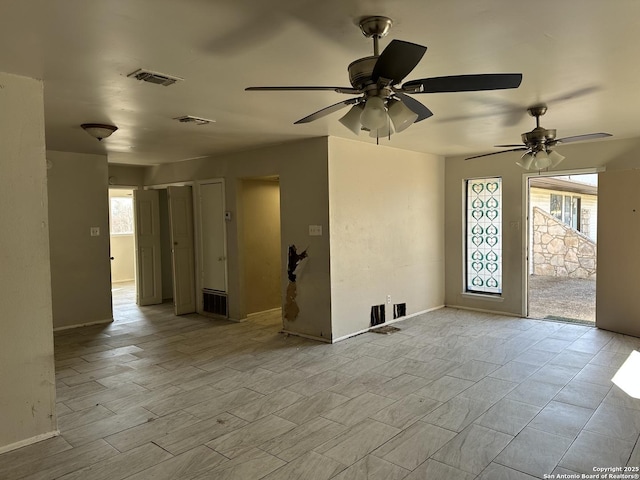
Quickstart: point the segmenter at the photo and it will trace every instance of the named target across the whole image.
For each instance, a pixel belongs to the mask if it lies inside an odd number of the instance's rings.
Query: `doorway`
[[[249,178],[241,180],[239,195],[242,209],[240,249],[243,260],[243,303],[246,316],[267,315],[277,318],[281,325],[282,288],[281,281],[282,256],[280,226],[280,186],[278,177],[263,177],[259,178]]]
[[[123,311],[136,305],[136,293],[135,248],[134,244],[135,228],[133,198],[133,188],[109,188],[109,218],[110,240],[111,275],[112,303],[115,318],[120,316]]]
[[[597,231],[598,183],[597,174],[572,174],[568,175],[537,175],[528,178],[528,258],[527,281],[528,317],[594,325],[595,317]]]

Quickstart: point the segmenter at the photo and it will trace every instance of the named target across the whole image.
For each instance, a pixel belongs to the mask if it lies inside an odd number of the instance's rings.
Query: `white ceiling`
[[[380,42],[383,48],[393,37],[429,47],[421,63],[405,80],[436,76],[475,73],[524,73],[520,89],[485,92],[415,95],[434,112],[434,116],[383,142],[394,147],[446,155],[490,152],[493,144],[520,143],[520,133],[533,129],[535,121],[524,114],[526,106],[546,101],[550,108],[541,125],[558,130],[558,137],[604,131],[619,138],[640,136],[640,63],[636,58],[640,39],[640,3],[636,0],[539,0],[535,2],[507,0],[153,0],[0,0],[0,71],[44,79],[47,149],[108,154],[111,163],[148,165],[216,154],[308,137],[330,135],[376,142],[365,135],[357,138],[337,121],[343,113],[335,113],[309,124],[293,125],[294,121],[324,107],[350,97],[332,92],[244,92],[246,86],[277,85],[349,85],[346,67],[352,60],[372,54],[372,43],[359,32],[356,19],[366,15],[387,15],[395,21],[388,37]],[[139,82],[126,76],[140,67],[185,78],[184,82],[166,87]],[[114,123],[120,130],[99,144],[78,126],[86,122]],[[177,123],[172,117],[193,115],[217,120],[215,124],[204,126]]]

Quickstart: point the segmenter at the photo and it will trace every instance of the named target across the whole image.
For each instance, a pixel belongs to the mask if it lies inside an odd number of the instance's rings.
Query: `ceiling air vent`
[[[174,118],[176,120],[177,120],[182,123],[193,123],[197,125],[206,125],[211,123],[215,123],[215,120],[207,119],[199,117],[192,116],[190,115],[185,115],[187,116],[183,116]]]
[[[159,85],[168,86],[185,79],[178,77],[165,74],[142,69],[138,69],[127,76],[142,81]]]

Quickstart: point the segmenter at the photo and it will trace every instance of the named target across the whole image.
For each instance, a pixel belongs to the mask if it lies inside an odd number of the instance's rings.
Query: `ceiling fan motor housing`
[[[542,127],[537,127],[529,132],[524,133],[521,135],[522,141],[525,145],[529,146],[537,151],[542,150],[546,146],[547,142],[553,142],[556,137],[556,129],[546,129]]]
[[[348,67],[349,79],[352,86],[357,89],[362,89],[373,82],[371,80],[373,69],[379,56],[369,56],[357,60],[351,63]]]

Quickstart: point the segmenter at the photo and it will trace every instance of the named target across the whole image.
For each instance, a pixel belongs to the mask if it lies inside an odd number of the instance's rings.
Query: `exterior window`
[[[114,235],[134,234],[133,200],[131,197],[112,197],[110,200],[110,233]]]
[[[500,294],[502,290],[502,257],[501,253],[502,233],[501,177],[483,179],[467,180],[466,191],[466,290],[470,292],[494,294]]]
[[[563,214],[562,207],[563,202],[562,199],[562,195],[552,194],[550,196],[550,214],[559,220],[562,220],[562,212]]]

